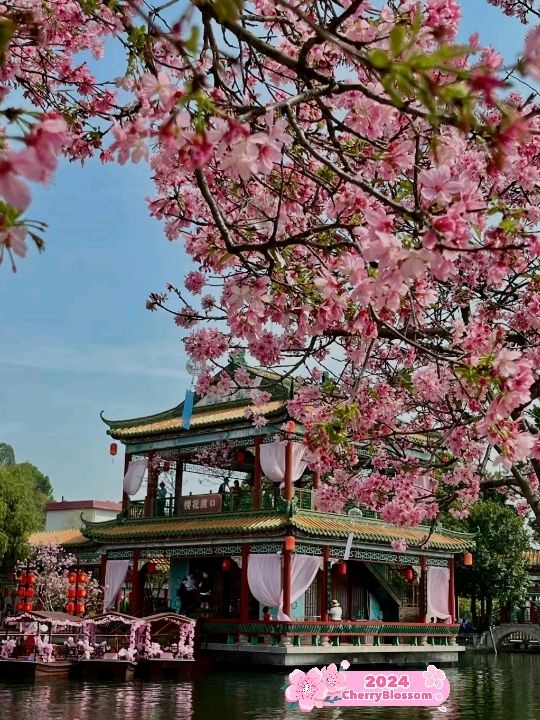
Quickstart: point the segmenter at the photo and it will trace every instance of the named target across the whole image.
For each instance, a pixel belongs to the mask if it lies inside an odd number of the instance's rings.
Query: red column
[[[242,549],[241,585],[240,592],[240,621],[245,622],[249,621],[249,596],[248,573],[249,551],[251,547],[247,544],[243,544]]]
[[[449,613],[451,616],[451,621],[455,622],[456,618],[455,597],[455,562],[453,556],[449,561],[449,598],[448,603],[449,609]]]
[[[293,449],[292,441],[288,440],[287,439],[285,453],[285,484],[284,497],[286,501],[291,501],[294,494],[294,488],[292,478]]]
[[[427,586],[427,565],[425,556],[420,556],[420,571],[419,594],[419,615],[418,622],[425,623],[427,610],[426,604]]]
[[[328,621],[328,589],[327,584],[328,574],[329,546],[323,546],[323,565],[320,589],[321,587],[320,596],[320,613],[322,621]]]
[[[287,550],[283,547],[283,613],[290,617],[291,609],[291,552]]]
[[[107,555],[103,554],[101,557],[100,569],[99,574],[99,584],[102,589],[105,585],[106,570],[107,560]],[[104,613],[105,609],[103,606],[102,610]]]
[[[141,609],[140,604],[140,583],[139,568],[140,550],[135,548],[133,555],[132,564],[132,587],[130,601],[130,612],[132,616],[137,616]]]
[[[122,512],[127,512],[129,505],[129,497],[127,493],[123,491],[122,500]],[[126,451],[125,455],[124,464],[124,478],[125,476],[131,459],[131,455]]]
[[[183,471],[184,463],[179,458],[176,463],[175,484],[175,502],[174,511],[177,516],[180,510],[180,499],[182,495],[183,475]]]
[[[253,510],[259,510],[261,506],[261,477],[260,448],[262,440],[261,436],[255,439],[255,461],[254,474],[253,497]]]

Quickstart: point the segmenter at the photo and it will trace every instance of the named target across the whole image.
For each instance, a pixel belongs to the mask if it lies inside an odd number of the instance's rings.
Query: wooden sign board
[[[221,512],[222,508],[222,498],[221,494],[209,494],[207,495],[199,495],[181,496],[179,503],[179,514],[208,514]]]

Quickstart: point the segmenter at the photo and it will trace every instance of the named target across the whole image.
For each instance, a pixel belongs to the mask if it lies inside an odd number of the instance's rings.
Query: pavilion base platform
[[[271,622],[267,623],[254,621],[242,622],[215,618],[202,623],[200,650],[212,657],[217,664],[223,662],[245,665],[289,668],[311,666],[321,666],[347,659],[351,664],[364,665],[424,666],[430,663],[455,663],[465,648],[455,643],[459,627],[455,624],[439,624],[357,621],[318,622],[306,621]]]
[[[353,665],[364,666],[372,665],[411,666],[425,667],[429,664],[443,665],[456,663],[460,654],[466,650],[460,646],[394,646],[390,645],[372,646],[358,646],[350,644],[342,644],[338,646],[301,647],[289,646],[257,646],[237,644],[233,645],[222,643],[208,643],[201,648],[218,664],[230,664],[280,668],[321,667],[330,663],[339,664],[341,660],[346,659]]]

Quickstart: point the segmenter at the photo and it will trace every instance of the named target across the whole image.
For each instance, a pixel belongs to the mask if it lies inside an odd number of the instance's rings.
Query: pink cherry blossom
[[[391,541],[391,545],[392,549],[396,551],[398,553],[402,553],[406,552],[407,548],[407,544],[405,540],[403,539],[397,539],[399,540],[395,540]]]
[[[540,80],[540,26],[537,26],[528,33],[525,44],[524,52],[523,56],[527,73],[537,80]]]

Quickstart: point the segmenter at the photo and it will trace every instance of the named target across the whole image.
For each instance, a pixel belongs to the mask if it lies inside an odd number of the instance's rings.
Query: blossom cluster
[[[318,497],[320,507],[339,510],[351,501],[371,507],[397,526],[434,519],[442,507],[462,517],[476,500],[494,465],[508,476],[508,483],[540,514],[540,498],[531,480],[540,472],[540,445],[532,408],[539,395],[540,285],[540,169],[538,100],[528,81],[540,79],[540,30],[530,29],[520,58],[508,67],[495,47],[482,47],[476,34],[464,45],[457,43],[462,5],[456,0],[327,3],[251,0],[247,3],[167,3],[165,7],[130,2],[101,6],[69,0],[26,0],[25,11],[8,9],[0,82],[0,98],[21,89],[34,114],[0,108],[6,129],[0,145],[0,252],[23,255],[29,223],[23,216],[30,200],[28,181],[47,182],[61,154],[81,161],[98,152],[103,162],[148,162],[156,190],[148,211],[163,222],[167,239],[181,242],[195,266],[176,287],[150,295],[149,309],[166,306],[169,294],[181,303],[172,312],[191,360],[201,366],[196,392],[226,394],[234,382],[224,374],[213,383],[213,370],[224,366],[228,354],[246,350],[258,365],[283,368],[298,379],[288,412],[303,424],[310,465],[327,479]],[[99,59],[111,42],[127,48],[125,75],[98,82],[80,51]],[[531,0],[489,2],[526,23],[538,13]],[[253,424],[263,425],[266,394],[253,387]]]

